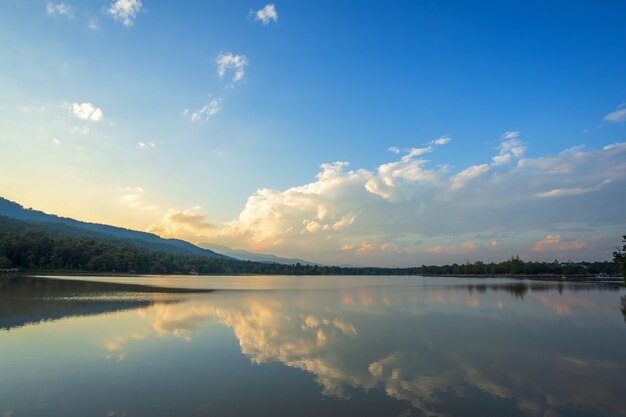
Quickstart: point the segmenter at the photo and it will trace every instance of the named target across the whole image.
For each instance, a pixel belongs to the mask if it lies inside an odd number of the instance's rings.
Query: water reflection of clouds
[[[591,309],[595,307],[595,303],[592,299],[580,297],[557,295],[558,296],[542,295],[537,297],[540,302],[546,307],[556,312],[556,314],[562,316],[567,315],[571,315],[573,309],[578,308]]]
[[[402,290],[392,291],[381,289],[347,290],[322,296],[292,293],[193,297],[190,301],[178,304],[157,305],[140,310],[140,316],[149,321],[155,334],[159,336],[171,335],[189,341],[204,321],[216,321],[232,329],[242,352],[255,364],[277,362],[313,374],[323,394],[340,398],[349,398],[352,389],[368,390],[380,387],[390,397],[407,402],[426,415],[446,415],[444,396],[452,395],[461,402],[479,394],[488,399],[513,401],[517,409],[532,416],[555,416],[561,408],[582,409],[599,413],[626,414],[626,404],[619,382],[626,371],[625,363],[574,354],[564,345],[565,354],[556,353],[555,346],[537,348],[531,343],[517,346],[512,342],[504,342],[497,337],[516,336],[521,330],[533,335],[532,329],[508,328],[506,323],[481,315],[467,316],[472,309],[490,309],[497,313],[506,308],[501,294],[453,290],[413,291]],[[506,309],[515,304],[520,317],[525,317],[540,305],[560,315],[566,315],[577,309],[587,311],[599,308],[596,301],[582,294],[544,293],[522,299],[512,294]],[[562,325],[563,339],[568,339],[576,329]],[[127,339],[111,339],[111,348],[120,347]],[[531,363],[525,350],[530,349],[534,358]]]
[[[147,335],[144,333],[129,333],[129,334],[112,337],[104,342],[104,348],[108,353],[106,356],[107,359],[114,359],[119,361],[123,361],[127,358],[127,354],[125,353],[125,349],[128,343],[132,341],[141,341],[145,339]]]

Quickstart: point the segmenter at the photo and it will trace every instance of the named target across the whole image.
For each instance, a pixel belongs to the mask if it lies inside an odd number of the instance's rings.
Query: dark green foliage
[[[613,253],[614,260],[618,273],[626,279],[626,235],[624,235],[622,240],[623,246],[621,249],[619,249]]]
[[[58,236],[63,236],[92,239],[99,239],[112,240],[141,247],[155,251],[160,251],[178,255],[217,257],[225,257],[211,250],[200,248],[188,242],[177,239],[165,239],[153,234],[113,226],[79,221],[74,219],[56,216],[39,211],[25,208],[19,204],[0,197],[0,216],[4,216],[40,226],[45,232]]]
[[[29,271],[60,271],[156,274],[187,274],[193,269],[202,274],[273,274],[296,275],[493,275],[516,274],[528,275],[549,274],[585,275],[602,273],[615,274],[615,265],[610,262],[568,264],[537,262],[525,262],[515,256],[504,262],[487,264],[480,262],[439,266],[426,266],[405,268],[343,267],[294,264],[290,265],[244,261],[223,257],[191,256],[150,249],[133,241],[122,240],[91,232],[46,223],[23,221],[0,216],[0,268],[16,267]]]
[[[558,261],[550,262],[526,262],[516,256],[499,263],[490,263],[486,264],[480,261],[473,263],[445,265],[441,266],[429,266],[423,265],[419,269],[419,274],[426,275],[539,275],[594,275],[602,273],[611,274],[615,274],[615,266],[610,262],[598,262],[560,263]]]

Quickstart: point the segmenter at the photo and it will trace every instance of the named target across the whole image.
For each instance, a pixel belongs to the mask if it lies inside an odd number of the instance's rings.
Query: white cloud
[[[155,143],[151,142],[143,142],[139,141],[137,145],[138,145],[139,149],[153,149],[157,147],[157,146]]]
[[[259,10],[255,14],[255,19],[262,22],[265,26],[271,22],[277,22],[278,18],[278,15],[274,4],[268,4]]]
[[[402,158],[403,161],[407,161],[417,156],[432,152],[433,148],[429,146],[430,147],[422,148],[411,148],[407,150],[407,154]]]
[[[75,126],[71,128],[70,131],[75,134],[84,135],[88,134],[90,132],[90,128],[87,126]]]
[[[59,139],[56,138],[53,138],[51,142],[52,142],[53,145],[58,146],[62,143],[61,142]]]
[[[533,195],[538,198],[546,198],[568,196],[576,196],[592,192],[601,190],[604,186],[611,183],[611,179],[606,179],[599,184],[595,186],[591,187],[585,187],[563,188],[557,188],[544,192],[540,192]]]
[[[514,158],[521,158],[526,150],[526,146],[522,142],[517,139],[519,136],[519,132],[516,131],[512,132],[506,132],[501,136],[504,140],[500,145],[500,153],[492,158],[493,165],[503,165],[509,163]]]
[[[96,18],[92,17],[91,16],[88,20],[87,27],[88,28],[92,30],[98,29],[99,27],[98,21]]]
[[[103,112],[101,108],[96,107],[91,103],[86,102],[82,103],[78,103],[66,104],[63,106],[70,111],[74,116],[82,120],[94,121],[97,122],[103,120]]]
[[[125,26],[129,27],[133,25],[137,14],[141,12],[143,6],[141,0],[117,0],[112,3],[107,11],[108,14],[116,20],[122,22]]]
[[[262,188],[251,195],[239,215],[231,221],[215,228],[201,227],[202,237],[191,228],[177,229],[175,216],[170,216],[153,227],[161,227],[174,237],[177,230],[184,230],[185,236],[193,241],[211,241],[229,246],[268,251],[285,256],[307,256],[310,260],[328,263],[411,265],[436,261],[464,261],[468,254],[500,260],[514,253],[540,256],[533,248],[538,239],[570,227],[598,235],[598,228],[620,229],[626,226],[622,209],[626,204],[626,143],[616,143],[599,150],[571,149],[549,157],[521,159],[518,164],[504,165],[493,171],[489,164],[477,164],[456,172],[449,172],[446,166],[432,164],[422,157],[437,149],[413,148],[408,153],[373,169],[350,169],[346,162],[323,164],[315,181],[281,190]],[[613,242],[602,248],[586,248],[611,253]],[[510,155],[521,153],[507,145]],[[570,241],[583,240],[580,236],[571,235]],[[589,199],[586,193],[594,191],[594,199]]]
[[[502,138],[506,140],[515,139],[518,137],[519,137],[520,132],[518,131],[507,131],[502,134]]]
[[[202,211],[200,205],[189,209],[181,210],[169,210],[163,217],[160,224],[156,224],[150,225],[147,229],[148,232],[157,234],[164,237],[176,237],[196,241],[213,233],[215,226],[205,220],[206,216]]]
[[[46,5],[46,11],[48,15],[53,16],[63,16],[69,19],[74,19],[74,9],[70,6],[64,3],[57,3],[47,2]]]
[[[156,213],[160,211],[160,210],[156,205],[147,203],[144,200],[144,189],[141,187],[128,187],[123,189],[123,193],[120,198],[121,203],[132,208],[144,211],[148,211]]]
[[[450,143],[451,139],[451,138],[445,135],[431,141],[430,143],[433,145],[444,145]]]
[[[233,77],[232,81],[235,82],[242,80],[245,74],[245,69],[248,64],[247,58],[243,55],[237,55],[230,53],[225,54],[220,54],[216,60],[218,67],[217,71],[219,76],[222,78],[227,72],[232,71],[233,73]]]
[[[457,174],[450,178],[450,182],[453,189],[463,188],[468,182],[476,178],[489,171],[489,164],[482,164],[480,165],[474,165],[469,167]]]
[[[443,181],[443,177],[444,169],[433,170],[425,169],[424,167],[428,161],[416,157],[433,151],[431,147],[426,148],[412,148],[398,161],[383,164],[378,167],[377,175],[364,174],[365,184],[365,189],[369,192],[388,200],[403,200],[410,198],[410,188],[407,184],[414,183],[418,183],[434,185]],[[367,171],[360,171],[366,174]]]
[[[604,118],[605,121],[614,123],[618,123],[626,121],[626,108],[621,108],[625,105],[620,105],[618,109],[606,115]]]
[[[400,149],[399,148],[395,146],[390,146],[392,147],[387,148],[388,151],[394,153],[394,154],[398,154],[400,153]]]
[[[221,99],[212,99],[205,105],[200,109],[196,111],[191,111],[188,109],[183,110],[183,116],[187,117],[194,123],[207,119],[219,113],[221,109]]]

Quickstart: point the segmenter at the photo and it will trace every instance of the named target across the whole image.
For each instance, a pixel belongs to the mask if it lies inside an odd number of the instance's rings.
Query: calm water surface
[[[63,279],[21,278],[12,282],[0,277],[0,417],[39,416],[569,416],[626,416],[626,291],[623,287],[481,279],[401,277],[176,277],[88,278],[67,277]],[[172,288],[218,289],[222,291],[192,294],[156,292],[110,284],[123,281]]]

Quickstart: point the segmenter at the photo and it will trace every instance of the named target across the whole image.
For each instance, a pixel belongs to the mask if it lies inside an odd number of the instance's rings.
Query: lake
[[[398,277],[162,277],[21,277],[12,281],[0,277],[0,417],[43,416],[403,416],[625,416],[626,410],[626,290],[619,285],[524,281],[501,279]],[[185,293],[169,289],[193,289],[199,292]]]

